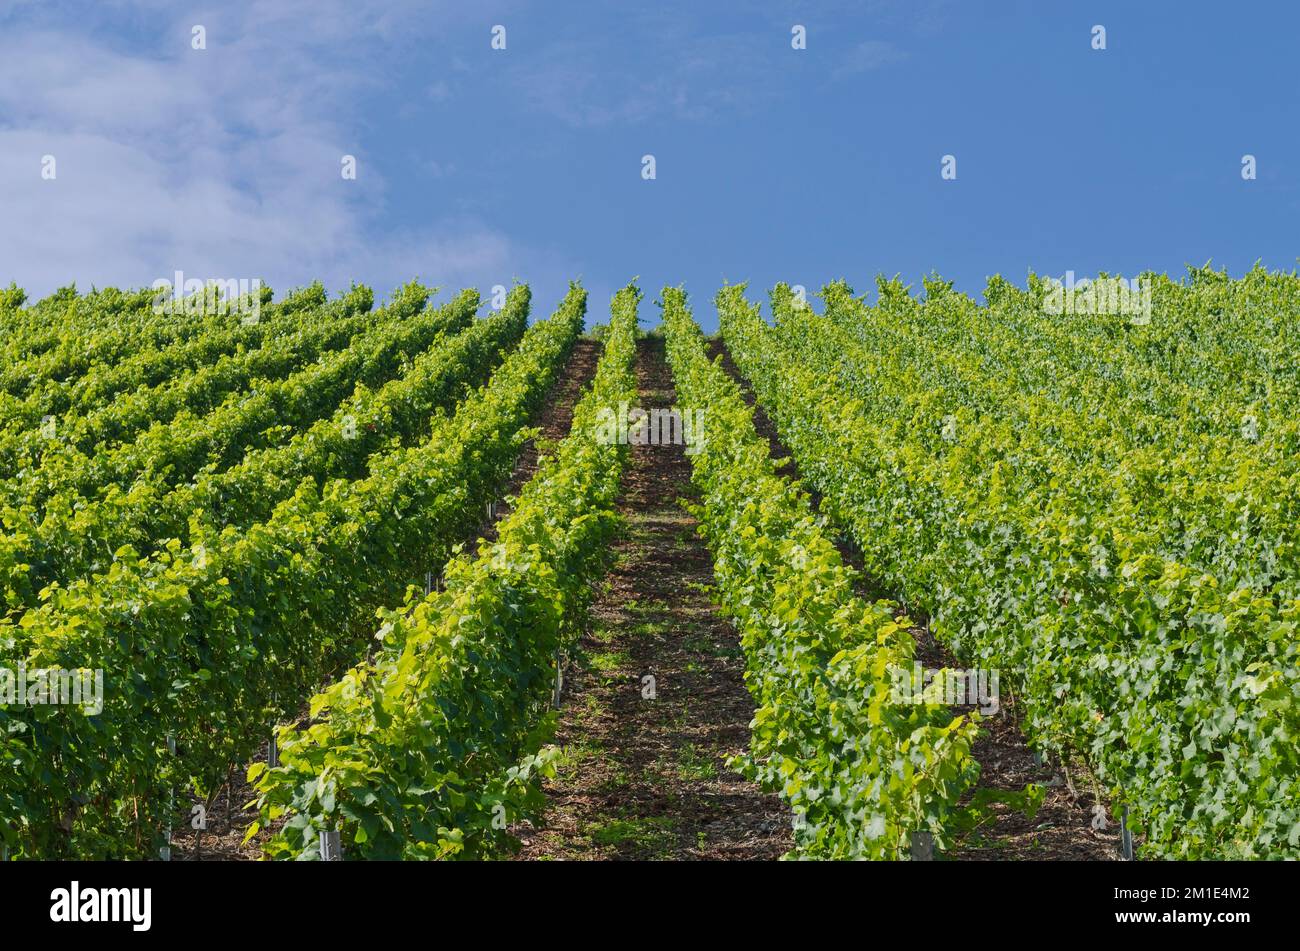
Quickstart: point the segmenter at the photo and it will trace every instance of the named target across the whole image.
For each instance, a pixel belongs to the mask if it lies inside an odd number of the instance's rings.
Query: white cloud
[[[378,87],[376,46],[417,42],[423,31],[462,14],[452,2],[422,3],[412,0],[280,0],[273,4],[245,0],[183,11],[162,0],[109,0],[93,14],[144,23],[139,42],[124,46],[120,29],[96,29],[103,21],[61,20],[37,6],[10,10],[0,34],[0,202],[7,224],[0,232],[0,284],[15,280],[37,296],[75,279],[79,285],[143,286],[178,269],[199,277],[262,277],[278,288],[319,277],[333,288],[364,280],[381,293],[416,275],[442,285],[501,280],[500,273],[519,270],[531,252],[517,247],[483,221],[453,217],[398,234],[382,227],[387,190],[358,135],[358,93]],[[344,153],[358,156],[358,181],[343,181],[339,164]],[[207,28],[207,50],[190,50],[191,25]],[[56,156],[57,180],[41,180],[41,156]]]

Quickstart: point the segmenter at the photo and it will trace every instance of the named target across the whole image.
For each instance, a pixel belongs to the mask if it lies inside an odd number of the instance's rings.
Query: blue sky
[[[67,282],[143,286],[178,269],[193,277],[263,277],[279,289],[321,278],[333,289],[364,281],[383,293],[412,276],[448,287],[530,280],[548,313],[570,277],[582,277],[601,320],[611,292],[636,275],[648,291],[684,282],[706,327],[716,322],[710,299],[723,280],[819,285],[842,276],[863,291],[881,271],[915,282],[933,270],[978,294],[988,275],[1171,272],[1211,260],[1237,274],[1255,262],[1291,270],[1300,254],[1300,62],[1294,53],[1300,10],[1294,3],[949,2],[945,0],[773,3],[415,2],[411,0],[240,0],[190,4],[165,0],[17,0],[0,8],[0,276],[41,295]],[[341,179],[341,155],[358,157],[357,181]],[[1258,179],[1242,181],[1242,155],[1256,155]],[[792,25],[807,26],[807,50],[791,49]],[[957,180],[940,178],[942,155],[957,157]],[[641,156],[655,155],[657,179],[641,179]],[[506,26],[506,50],[490,49],[493,25]],[[207,50],[190,49],[193,25],[205,26]],[[57,179],[41,179],[42,156],[56,156]],[[1106,27],[1107,50],[1091,49],[1093,25]]]

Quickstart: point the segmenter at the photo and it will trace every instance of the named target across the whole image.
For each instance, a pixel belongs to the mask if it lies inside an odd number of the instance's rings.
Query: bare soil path
[[[712,560],[681,500],[691,495],[690,464],[681,445],[632,446],[619,505],[626,522],[611,568],[593,604],[591,628],[568,672],[557,741],[564,752],[557,778],[547,783],[548,809],[540,829],[524,824],[514,830],[521,840],[519,859],[776,859],[791,848],[790,817],[782,803],[727,767],[727,758],[747,748],[753,703],[743,684],[743,662],[737,634],[711,602]],[[641,407],[672,407],[675,393],[661,338],[640,340],[637,367]]]

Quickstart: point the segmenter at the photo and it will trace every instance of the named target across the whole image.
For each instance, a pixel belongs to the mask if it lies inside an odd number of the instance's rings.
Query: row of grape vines
[[[324,841],[350,858],[484,858],[509,852],[518,823],[542,821],[542,779],[555,777],[554,706],[617,532],[628,440],[607,438],[608,413],[637,401],[638,287],[615,294],[598,365],[561,442],[540,441],[536,474],[519,466],[537,412],[563,373],[586,321],[587,292],[574,283],[552,316],[530,324],[531,290],[518,284],[490,315],[471,289],[434,308],[431,289],[411,282],[378,307],[365,286],[330,300],[319,283],[276,300],[263,288],[259,319],[159,311],[153,292],[62,290],[30,305],[16,286],[0,295],[0,670],[103,670],[102,709],[0,702],[0,845],[15,858],[155,858],[192,797],[203,800],[243,767],[253,789],[248,834],[270,858],[319,859]],[[965,665],[997,672],[1029,742],[1086,778],[1138,836],[1140,857],[1300,858],[1300,374],[1295,357],[1300,278],[1256,268],[1237,280],[1203,267],[1181,282],[1149,274],[1150,314],[1047,313],[1051,286],[1032,274],[1025,289],[993,277],[980,303],[933,276],[918,295],[898,280],[879,280],[874,304],[841,281],[824,287],[820,313],[783,283],[770,292],[771,323],[738,285],[715,297],[724,345],[798,467],[797,480],[773,459],[740,386],[709,353],[683,289],[662,291],[663,334],[680,410],[705,426],[689,452],[693,512],[713,563],[715,604],[736,626],[755,715],[732,767],[789,807],[796,857],[894,859],[953,845],[975,780],[979,715],[897,691],[916,658],[911,613]],[[492,531],[465,550],[512,477],[522,487]],[[862,558],[860,571],[843,562],[843,540]],[[867,582],[900,602],[866,600]],[[247,765],[272,735],[273,758]]]
[[[891,695],[890,668],[910,669],[915,646],[904,619],[896,619],[887,603],[867,603],[853,593],[854,576],[811,511],[805,491],[776,471],[737,385],[705,353],[704,340],[681,290],[666,289],[663,303],[668,352],[682,406],[705,411],[708,428],[703,450],[692,457],[693,479],[702,497],[697,513],[712,551],[720,600],[737,625],[746,657],[746,681],[757,705],[746,772],[762,785],[779,791],[793,811],[796,853],[819,858],[899,858],[908,855],[915,832],[926,831],[944,844],[944,821],[976,771],[969,752],[977,727],[967,718],[936,704],[899,704]]]
[[[286,376],[300,388],[281,390],[283,408],[312,406],[318,422],[223,460],[218,438],[181,467],[141,461],[143,496],[103,494],[96,504],[79,503],[66,531],[98,531],[76,563],[64,561],[66,538],[50,535],[47,569],[62,581],[4,620],[0,638],[10,659],[28,669],[103,669],[103,709],[93,714],[45,705],[0,707],[0,737],[7,768],[0,780],[4,844],[17,856],[155,856],[172,819],[178,789],[209,790],[262,743],[272,723],[288,718],[330,674],[364,656],[376,608],[399,602],[408,585],[421,582],[477,524],[514,464],[526,423],[553,382],[584,324],[585,292],[575,286],[554,316],[527,329],[528,289],[513,289],[503,311],[428,347],[473,312],[478,296],[470,292],[439,312],[419,311],[428,292],[422,289],[410,320],[379,321],[373,339],[407,342],[388,349],[405,357],[377,360],[380,349],[357,345],[363,361],[387,366],[372,381],[399,374],[375,391],[360,387],[342,405],[307,391],[307,377]],[[151,538],[145,554],[126,546],[94,558],[94,549],[124,532]],[[182,438],[253,399],[230,401],[175,433]],[[188,517],[181,538],[158,535]],[[126,530],[112,524],[120,512],[130,516]],[[94,511],[88,523],[76,522],[81,509]],[[465,392],[490,372],[488,383]]]
[[[220,518],[220,525],[240,524],[255,516],[264,517],[303,478],[311,474],[318,480],[353,477],[378,445],[377,436],[405,441],[422,434],[431,411],[452,404],[467,385],[478,384],[495,363],[495,354],[516,342],[526,323],[526,301],[518,295],[503,311],[446,340],[443,336],[469,323],[478,301],[473,291],[461,295],[445,308],[419,315],[423,292],[375,315],[375,328],[352,339],[350,345],[307,369],[275,381],[261,381],[252,392],[238,392],[202,418],[185,414],[167,424],[155,426],[132,442],[88,457],[73,449],[57,453],[22,486],[26,498],[5,509],[8,522],[22,527],[0,544],[0,564],[18,572],[13,587],[23,584],[21,604],[29,607],[45,583],[96,568],[126,545],[145,555],[172,537],[187,538],[188,522],[199,512]],[[377,420],[363,408],[375,384],[382,384],[372,395],[403,410],[400,419]],[[346,397],[333,419],[327,414]]]
[[[262,822],[279,823],[267,851],[272,857],[318,858],[321,831],[339,832],[344,854],[362,859],[484,857],[502,850],[508,825],[537,812],[537,775],[548,770],[553,755],[540,752],[555,720],[550,708],[558,663],[575,638],[595,580],[603,570],[616,521],[613,508],[628,447],[600,439],[599,414],[634,398],[638,290],[630,286],[614,296],[610,327],[593,383],[575,407],[569,435],[545,458],[498,528],[495,541],[484,542],[475,557],[460,555],[446,564],[443,589],[385,615],[377,653],[312,699],[310,728],[283,727],[279,732],[280,766],[254,765],[249,777],[257,782]]]
[[[1188,286],[1161,283],[1150,321],[1043,314],[1041,293],[991,281],[985,308],[933,280],[919,302],[896,282],[881,282],[879,304],[870,308],[841,283],[825,289],[826,315],[819,316],[781,285],[771,295],[776,324],[770,328],[735,286],[718,297],[727,345],[830,515],[857,544],[869,573],[931,616],[934,633],[970,663],[999,669],[1021,703],[1032,742],[1088,764],[1140,834],[1143,855],[1184,858],[1300,855],[1297,640],[1296,489],[1300,487],[1293,361],[1297,281],[1256,271],[1239,282],[1197,271]]]
[[[222,356],[258,346],[280,333],[298,328],[300,319],[325,305],[325,292],[319,285],[312,285],[267,308],[254,323],[226,316],[181,316],[155,313],[149,300],[133,296],[122,298],[103,293],[72,298],[63,308],[56,307],[63,295],[55,295],[52,303],[42,302],[30,310],[43,314],[58,345],[30,359],[6,361],[0,371],[0,416],[6,429],[30,429],[49,416],[91,410],[143,385],[158,384],[177,373],[203,367]],[[336,317],[370,309],[373,298],[367,289],[356,289],[330,306]],[[21,331],[15,330],[7,346],[18,349]]]
[[[73,449],[88,454],[101,445],[114,446],[149,427],[166,423],[182,412],[200,415],[217,407],[224,398],[261,380],[272,380],[302,369],[324,356],[343,347],[386,313],[371,313],[368,298],[344,298],[299,317],[291,332],[261,334],[258,341],[244,333],[233,352],[219,354],[211,362],[164,377],[161,382],[117,394],[107,404],[78,399],[78,407],[63,407],[52,428],[32,424],[34,416],[52,407],[35,398],[25,409],[13,412],[0,440],[0,466],[27,474],[40,467],[53,450]],[[106,377],[130,378],[146,362],[138,356],[127,366],[104,371],[90,380],[79,378],[83,394],[102,387]],[[200,340],[209,356],[224,347],[231,332],[225,328]],[[410,301],[407,316],[413,316],[422,302]]]

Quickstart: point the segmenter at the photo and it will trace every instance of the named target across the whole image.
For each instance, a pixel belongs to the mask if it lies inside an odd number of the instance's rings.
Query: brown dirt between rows
[[[712,560],[680,498],[691,496],[690,463],[681,446],[631,446],[618,507],[627,522],[613,550],[614,563],[593,604],[591,629],[582,637],[579,657],[570,665],[556,739],[564,754],[557,777],[545,783],[548,806],[540,828],[523,822],[513,830],[520,840],[518,859],[776,859],[792,847],[790,815],[781,802],[727,767],[727,758],[747,750],[754,703],[743,684],[743,664],[737,634],[711,602]],[[675,393],[661,337],[638,342],[637,374],[641,407],[672,407]],[[657,697],[642,699],[644,676],[654,676]]]
[[[200,833],[188,827],[174,831],[172,838],[172,859],[178,861],[209,860],[228,861],[255,860],[263,858],[261,847],[273,835],[274,827],[264,829],[246,844],[242,842],[246,829],[256,816],[253,812],[245,812],[243,807],[255,800],[255,792],[246,779],[247,764],[233,769],[226,784],[206,803],[208,828]],[[532,425],[539,428],[542,441],[560,440],[568,433],[577,399],[594,375],[601,349],[599,342],[586,338],[580,338]],[[514,495],[536,470],[538,459],[537,440],[529,439],[502,496]],[[492,519],[486,517],[475,537],[495,538],[495,525],[509,510],[508,503],[497,503]],[[266,761],[269,743],[262,743],[256,761]],[[307,708],[304,704],[299,717],[306,721]],[[202,802],[194,797],[190,807]]]
[[[982,768],[978,783],[961,802],[968,803],[973,793],[983,789],[1017,793],[1033,782],[1046,787],[1044,802],[1033,819],[1001,803],[992,804],[990,820],[959,840],[946,857],[957,860],[1113,860],[1119,857],[1119,826],[1112,822],[1106,830],[1092,829],[1092,811],[1097,800],[1086,777],[1074,770],[1069,780],[1058,764],[1040,761],[1021,734],[1015,696],[1002,696],[998,713],[981,721],[984,728],[971,753]],[[759,434],[768,440],[772,458],[778,462],[784,475],[799,479],[797,464],[780,440],[774,425],[734,363],[722,339],[709,340],[709,358],[720,358],[720,365],[741,388],[746,403],[754,409],[754,422]],[[956,658],[933,637],[924,618],[913,609],[911,632],[917,644],[916,657],[926,668],[959,667]],[[862,574],[862,559],[849,540],[839,534],[833,538],[844,562],[860,573],[859,595],[873,599],[890,598],[880,585]],[[821,496],[805,484],[815,508],[820,509]],[[970,712],[974,707],[955,707],[955,712]]]

